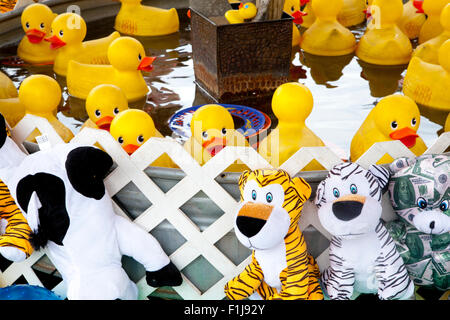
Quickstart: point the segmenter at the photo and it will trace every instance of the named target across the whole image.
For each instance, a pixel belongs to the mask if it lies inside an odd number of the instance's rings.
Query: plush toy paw
[[[13,247],[0,247],[0,254],[5,258],[11,261],[16,262],[20,262],[25,260],[26,258],[26,253],[17,248]]]
[[[148,285],[153,287],[172,286],[177,286],[181,285],[182,281],[181,273],[171,261],[169,264],[157,271],[149,272],[148,270],[146,273],[146,278]]]

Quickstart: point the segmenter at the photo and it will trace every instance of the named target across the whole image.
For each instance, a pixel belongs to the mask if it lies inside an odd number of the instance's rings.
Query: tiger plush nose
[[[365,197],[357,195],[348,195],[340,198],[335,201],[332,206],[332,210],[335,216],[340,220],[345,221],[349,221],[356,218],[360,215],[365,202]]]
[[[254,236],[263,228],[273,209],[273,206],[263,204],[248,202],[241,208],[236,219],[236,225],[239,231],[244,235],[249,238]]]

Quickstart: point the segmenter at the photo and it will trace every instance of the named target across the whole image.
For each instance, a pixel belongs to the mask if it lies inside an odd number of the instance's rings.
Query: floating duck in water
[[[121,88],[125,94],[129,102],[136,101],[145,97],[149,90],[141,71],[149,72],[153,69],[152,64],[155,58],[151,57],[146,57],[143,45],[137,40],[131,37],[120,37],[112,42],[108,49],[108,58],[111,63],[110,65],[82,64],[73,60],[69,62],[67,77],[67,85],[69,94],[80,99],[86,99],[90,91],[95,87],[101,84],[112,84]]]
[[[149,139],[153,137],[163,138],[162,134],[156,129],[153,121],[150,115],[144,111],[139,109],[129,109],[121,112],[111,121],[110,132],[114,139],[119,142],[123,149],[130,155],[131,155]],[[150,165],[160,167],[169,167],[173,168],[177,167],[169,157],[167,154],[163,154]]]
[[[91,90],[86,100],[86,111],[89,117],[89,118],[83,125],[81,129],[85,127],[96,128],[105,130],[109,132],[112,120],[121,112],[128,109],[128,101],[122,90],[118,86],[107,84],[102,84]]]
[[[371,14],[372,18],[369,23],[366,33],[361,37],[356,50],[356,55],[362,60],[369,63],[379,65],[400,65],[407,64],[411,57],[413,50],[410,40],[400,29],[397,24],[402,16],[403,8],[402,0],[374,0],[368,9]]]
[[[22,28],[25,32],[25,35],[19,44],[17,51],[17,55],[23,60],[29,63],[33,64],[52,63],[56,56],[56,51],[51,49],[49,43],[43,40],[50,35],[52,22],[57,15],[47,6],[39,3],[28,5],[23,11],[21,17]]]
[[[420,31],[418,40],[419,44],[421,44],[439,35],[443,30],[440,20],[441,13],[444,8],[450,1],[450,0],[424,0],[422,6],[424,13],[428,16]]]
[[[408,66],[403,83],[403,93],[413,99],[418,103],[429,107],[438,110],[450,111],[450,40],[448,40],[441,45],[438,54],[439,65],[425,62],[420,58],[416,56],[412,58]]]
[[[413,56],[417,56],[426,62],[435,64],[439,64],[438,57],[439,49],[444,42],[450,39],[450,3],[445,6],[446,7],[442,10],[440,22],[443,28],[443,32],[437,36],[419,45],[414,51]]]
[[[24,106],[20,103],[17,90],[14,84],[10,78],[6,75],[0,71],[0,113],[3,115],[10,126],[13,127],[22,119],[25,114],[25,110]]]
[[[213,104],[209,104],[201,107],[196,110],[193,115],[190,123],[191,137],[185,142],[184,147],[199,164],[203,165],[224,148],[227,146],[248,146],[246,138],[241,134],[235,130],[233,118],[227,109],[219,105]],[[248,168],[239,161],[229,166],[225,171],[240,172]]]
[[[399,140],[417,156],[425,152],[427,148],[423,140],[416,134],[420,124],[420,112],[418,107],[414,101],[410,98],[399,94],[394,94],[381,99],[368,115],[352,139],[350,151],[351,161],[354,162],[360,158],[373,144],[379,142]],[[386,155],[376,163],[379,164],[389,163],[393,161],[392,157]]]
[[[306,4],[307,0],[285,0],[283,11],[294,18],[293,29],[292,46],[294,47],[299,45],[300,43],[301,35],[297,25],[301,25],[303,22],[303,18],[306,14],[305,13],[301,11],[301,5]]]
[[[316,15],[316,20],[303,34],[300,45],[303,50],[311,54],[325,56],[338,56],[350,54],[356,49],[356,40],[351,31],[340,24],[336,19],[337,15],[342,8],[343,0],[336,0],[331,2],[326,0],[314,0],[312,3],[312,8]]]
[[[21,84],[19,88],[19,99],[21,103],[25,108],[26,114],[30,114],[41,117],[46,118],[61,138],[67,143],[74,137],[73,133],[58,120],[55,115],[57,111],[61,98],[61,88],[56,80],[46,75],[33,75],[26,78]],[[26,139],[29,141],[35,142],[35,137],[41,134],[37,129]]]
[[[179,31],[179,17],[176,9],[172,8],[168,10],[149,6],[145,6],[141,4],[142,0],[120,0],[121,4],[121,7],[115,19],[115,29],[124,34],[138,36],[159,36],[171,34]]]
[[[306,126],[305,121],[312,111],[314,102],[311,91],[304,85],[296,82],[293,82],[280,85],[274,93],[272,100],[272,110],[278,121],[278,125],[259,145],[258,152],[271,163],[272,166],[278,167],[282,164],[303,147],[320,147],[325,146],[324,142],[317,136]],[[326,169],[314,160],[304,168],[303,171],[324,170]]]
[[[99,39],[87,41],[83,41],[87,32],[87,27],[85,21],[80,15],[73,13],[64,13],[57,16],[52,23],[52,36],[44,40],[51,42],[49,46],[57,52],[54,62],[54,72],[61,76],[66,76],[69,60],[75,60],[83,63],[98,64],[108,64],[107,51],[109,46],[112,41],[120,37],[119,32],[113,32],[110,36]]]
[[[250,2],[246,2],[248,3],[240,3],[239,8],[236,10],[230,10],[226,11],[225,16],[226,20],[231,24],[243,23],[255,17],[257,13],[257,9],[255,5]]]
[[[405,33],[409,39],[415,39],[419,37],[420,31],[422,27],[426,20],[426,17],[422,9],[421,10],[422,1],[413,0],[409,0],[408,2],[403,5],[403,11],[402,18],[399,20],[398,25],[404,34]],[[418,9],[419,3],[420,1],[420,6]]]
[[[366,0],[344,0],[342,7],[337,16],[337,21],[345,27],[349,27],[354,26],[360,24],[364,22],[366,18],[365,12],[366,6]],[[307,4],[303,10],[306,15],[303,20],[302,27],[309,28],[313,24],[316,18],[316,14],[312,8],[312,2],[315,0],[302,0],[302,5]]]

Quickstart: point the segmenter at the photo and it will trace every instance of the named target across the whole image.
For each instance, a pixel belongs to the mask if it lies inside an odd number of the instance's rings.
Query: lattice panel
[[[238,203],[215,179],[231,164],[238,158],[251,169],[270,168],[270,164],[251,147],[226,147],[202,167],[184,149],[179,143],[170,138],[151,138],[130,157],[107,131],[85,128],[75,136],[71,142],[83,145],[100,145],[113,159],[116,166],[105,180],[106,187],[112,197],[119,193],[124,187],[131,183],[146,197],[151,205],[132,221],[150,232],[163,222],[169,222],[186,241],[171,254],[170,258],[181,271],[200,259],[205,259],[222,277],[203,292],[194,284],[198,279],[189,279],[183,274],[184,280],[182,285],[173,289],[184,299],[224,299],[223,288],[226,282],[243,270],[250,260],[249,256],[236,266],[215,244],[233,230],[233,219]],[[144,171],[151,163],[166,152],[186,175],[169,190],[164,193],[158,186]],[[340,158],[327,147],[310,147],[301,149],[280,167],[295,176],[302,169],[314,158],[327,169],[341,162]],[[180,208],[200,192],[203,192],[224,214],[202,230]],[[4,286],[14,283],[22,275],[29,284],[43,286],[32,267],[46,252],[35,252],[30,258],[21,263],[13,263],[0,274],[0,284]],[[20,145],[35,128],[47,135],[51,144],[64,143],[45,119],[28,115],[12,130],[12,138]],[[394,158],[402,156],[414,156],[400,141],[374,144],[357,162],[367,168],[370,164],[375,163],[387,153]],[[302,231],[311,226],[327,239],[331,238],[318,219],[317,210],[310,199],[305,206],[299,224]],[[443,153],[450,146],[450,131],[441,135],[437,141],[428,149],[427,153]],[[143,276],[137,283],[140,293],[139,299],[144,299],[156,289],[147,285]],[[383,204],[383,218],[388,221],[395,216],[386,197]],[[328,248],[317,257],[321,271],[328,266]],[[65,298],[65,287],[63,281],[53,288],[48,288]],[[115,203],[116,213],[130,219],[128,215]]]

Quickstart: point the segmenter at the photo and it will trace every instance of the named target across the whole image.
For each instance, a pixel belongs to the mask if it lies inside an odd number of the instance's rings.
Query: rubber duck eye
[[[119,137],[118,140],[119,143],[122,144],[123,144],[124,141],[122,137]]]
[[[270,192],[266,194],[266,201],[269,203],[271,203],[273,199],[273,196]]]
[[[445,201],[442,201],[439,207],[441,211],[445,212],[446,211],[449,209],[449,201],[447,200],[443,200]]]
[[[418,207],[422,209],[425,209],[427,206],[427,202],[424,198],[420,197],[419,199],[418,197],[417,203]]]
[[[253,190],[252,193],[252,199],[255,200],[256,200],[257,196],[257,194],[255,190]]]
[[[291,9],[292,12],[296,11],[295,10],[294,6],[292,6]]]
[[[416,118],[413,118],[411,121],[412,126],[415,126],[417,122]]]
[[[117,108],[114,108],[113,112],[115,116],[116,115],[119,113],[119,108],[115,107]]]
[[[142,55],[140,54],[139,53],[138,58],[141,62],[142,58]]]
[[[244,6],[247,10],[249,7],[249,5],[248,4]]]
[[[41,29],[44,29],[45,25],[44,23],[41,23],[40,26]]]
[[[222,130],[222,134],[225,135],[227,134],[227,131],[224,127]]]
[[[340,195],[340,193],[338,189],[337,188],[333,188],[333,194],[337,199]]]
[[[397,122],[396,121],[392,121],[394,122],[391,122],[391,127],[392,129],[396,129],[398,126]]]
[[[208,137],[208,133],[205,131],[203,132],[202,133],[202,137],[205,139],[209,138]]]
[[[60,30],[59,33],[60,36],[62,37],[64,34],[63,30]]]
[[[350,186],[350,190],[352,194],[356,194],[358,190],[355,184],[353,184]]]
[[[138,143],[141,144],[144,142],[144,138],[143,135],[139,135],[137,139]]]
[[[95,115],[98,117],[102,116],[101,115],[101,111],[97,109],[96,111],[95,109]]]
[[[27,27],[25,28],[29,28],[30,26],[29,22],[26,22],[25,26]]]

